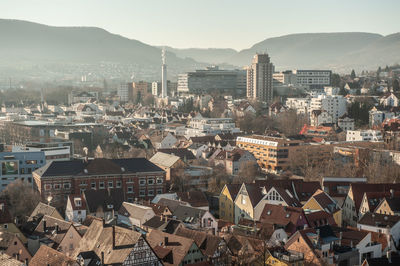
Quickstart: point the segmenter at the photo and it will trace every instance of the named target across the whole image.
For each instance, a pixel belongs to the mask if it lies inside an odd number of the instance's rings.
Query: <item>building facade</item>
[[[32,172],[46,164],[46,161],[44,152],[37,151],[39,152],[1,152],[0,155],[0,192],[9,184],[17,180],[27,181],[32,184]]]
[[[208,67],[204,70],[197,70],[194,72],[188,72],[184,74],[178,74],[178,93],[192,93],[197,94],[208,93],[212,91],[231,92],[237,90],[245,90],[244,83],[245,77],[246,79],[245,71],[241,70],[224,70],[220,69],[216,66],[211,66],[213,67]]]
[[[271,102],[273,98],[273,81],[274,65],[270,61],[270,57],[266,54],[256,54],[253,58],[252,64],[247,69],[247,98],[260,100],[266,102]]]
[[[69,194],[77,195],[88,189],[97,190],[104,190],[114,188],[122,188],[126,200],[132,202],[136,199],[152,199],[155,195],[165,193],[165,171],[144,158],[131,158],[129,159],[97,159],[86,161],[77,160],[69,161],[52,162],[37,170],[33,173],[34,183],[34,188],[39,191],[43,200],[47,200],[50,195],[55,206],[61,202],[65,203]]]

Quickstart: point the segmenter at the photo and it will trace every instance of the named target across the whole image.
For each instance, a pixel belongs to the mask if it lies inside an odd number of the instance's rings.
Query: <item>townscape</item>
[[[51,67],[21,67],[18,73],[26,74],[26,78],[8,78],[6,83],[2,82],[9,73],[0,69],[0,266],[196,265],[280,265],[284,266],[321,265],[400,265],[400,64],[368,65],[339,71],[336,67],[290,68],[276,63],[273,52],[259,50],[246,57],[247,65],[212,64],[174,60],[171,73],[169,61],[174,51],[171,47],[157,47],[160,65],[142,67],[134,62],[118,65],[106,61],[101,64],[59,65],[49,74]],[[127,78],[132,69],[139,75]],[[44,76],[50,77],[45,81],[37,81]]]

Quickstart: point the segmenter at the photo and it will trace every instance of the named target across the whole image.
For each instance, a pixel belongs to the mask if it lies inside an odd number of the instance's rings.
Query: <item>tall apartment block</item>
[[[271,102],[273,98],[273,81],[274,65],[270,61],[270,57],[266,54],[256,54],[253,58],[252,64],[247,69],[247,97],[250,98],[255,99],[266,102]]]

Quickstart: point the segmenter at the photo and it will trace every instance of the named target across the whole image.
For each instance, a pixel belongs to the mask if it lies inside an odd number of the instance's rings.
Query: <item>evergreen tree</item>
[[[399,81],[398,79],[394,79],[392,84],[393,90],[393,92],[398,92],[400,90],[400,86]]]
[[[351,76],[350,74],[351,79],[353,79],[353,81],[356,77],[356,76],[354,68],[351,72]]]

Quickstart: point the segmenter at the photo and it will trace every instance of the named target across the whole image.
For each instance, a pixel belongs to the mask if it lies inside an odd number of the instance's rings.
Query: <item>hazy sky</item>
[[[0,18],[27,20],[50,25],[61,26],[95,26],[103,28],[111,32],[154,45],[167,45],[180,48],[193,47],[229,47],[237,49],[243,49],[269,37],[273,37],[293,33],[358,31],[380,33],[384,35],[400,31],[400,23],[398,19],[400,7],[400,0],[273,0],[158,0],[0,0]]]

